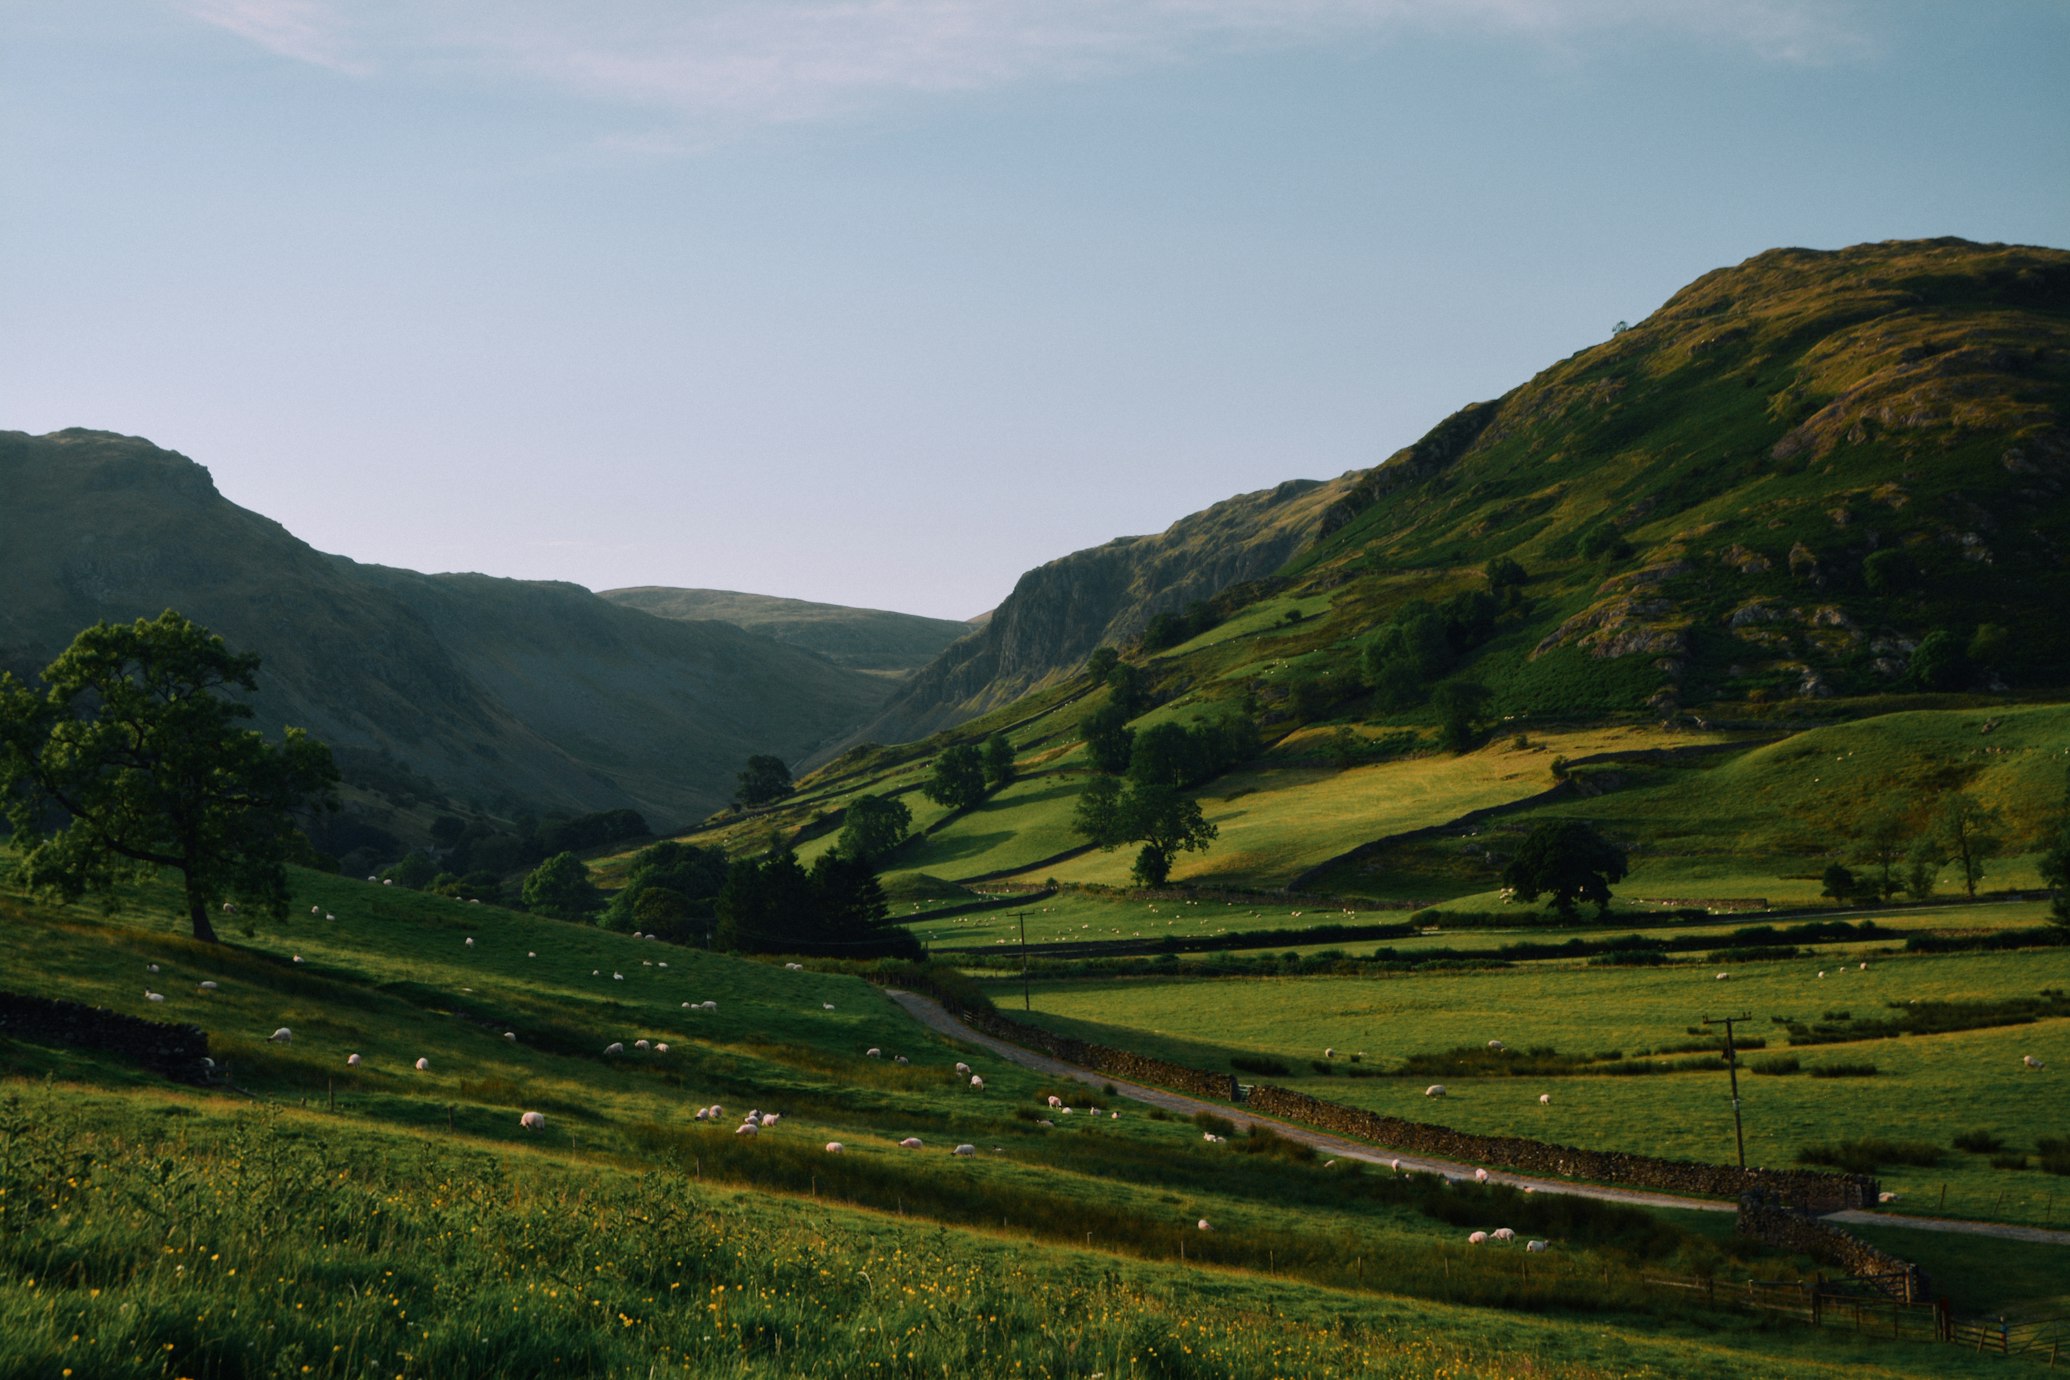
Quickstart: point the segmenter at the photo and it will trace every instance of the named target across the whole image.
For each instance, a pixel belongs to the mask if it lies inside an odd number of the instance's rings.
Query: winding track
[[[954,1040],[982,1048],[1010,1062],[1038,1072],[1073,1079],[1099,1090],[1111,1086],[1117,1095],[1189,1116],[1205,1110],[1245,1129],[1257,1124],[1334,1157],[1384,1165],[1398,1161],[1403,1170],[1439,1174],[1451,1179],[1473,1179],[1479,1166],[1424,1156],[1394,1156],[1367,1145],[1301,1125],[1259,1115],[1238,1107],[1109,1077],[986,1034],[964,1024],[935,1001],[915,993],[891,989],[886,994],[922,1024]],[[1637,1206],[1727,1212],[1738,1210],[1734,1202],[1528,1176],[1490,1169],[1487,1179],[1533,1192],[1570,1195]],[[1861,1211],[1831,1213],[1828,1220],[1851,1225],[1863,1224],[1978,1235],[2070,1247],[2070,1232],[2005,1224]]]

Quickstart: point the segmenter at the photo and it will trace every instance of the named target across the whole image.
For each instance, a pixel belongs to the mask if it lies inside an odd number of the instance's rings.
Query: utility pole
[[[1017,919],[1019,923],[1020,943],[1023,971],[1024,993],[1024,1012],[1031,1011],[1031,1002],[1029,984],[1028,954],[1025,931],[1025,912],[1017,912]]]
[[[1703,1024],[1707,1026],[1721,1024],[1725,1025],[1726,1035],[1724,1054],[1731,1083],[1733,1109],[1739,1168],[1745,1169],[1744,1140],[1736,1073],[1736,1054],[1733,1035],[1733,1023],[1752,1019],[1751,1014],[1743,1013],[1739,1015],[1719,1018],[1703,1017]]]

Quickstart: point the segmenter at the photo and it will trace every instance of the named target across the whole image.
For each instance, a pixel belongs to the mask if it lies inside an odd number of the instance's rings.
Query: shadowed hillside
[[[622,608],[573,585],[419,573],[366,565],[315,551],[276,523],[225,501],[201,465],[139,439],[77,429],[42,437],[0,432],[0,664],[21,674],[41,669],[83,627],[101,619],[128,620],[174,607],[262,659],[260,725],[302,725],[337,748],[349,782],[401,767],[459,797],[574,810],[635,806],[656,823],[696,819],[728,798],[738,766],[754,751],[800,757],[850,728],[883,699],[882,681],[721,623],[678,623]]]
[[[716,620],[818,653],[840,665],[867,671],[900,675],[922,667],[947,646],[972,630],[969,623],[882,610],[867,609],[731,591],[645,586],[601,591],[600,597],[656,616],[687,621]]]

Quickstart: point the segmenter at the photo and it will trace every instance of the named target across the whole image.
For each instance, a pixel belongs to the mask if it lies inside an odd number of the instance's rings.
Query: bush
[[[2052,1174],[2070,1176],[2070,1137],[2042,1137],[2037,1142],[2041,1169]]]
[[[2019,1153],[2004,1153],[1993,1155],[1990,1161],[1991,1167],[2009,1170],[2024,1170],[2029,1167],[2027,1157]]]
[[[1878,1071],[1874,1062],[1862,1061],[1846,1061],[1814,1066],[1809,1071],[1811,1077],[1829,1079],[1844,1078],[1873,1077]]]
[[[1801,1061],[1794,1055],[1783,1055],[1764,1058],[1752,1061],[1750,1067],[1754,1073],[1766,1075],[1785,1075],[1797,1073],[1801,1068]]]
[[[1233,1122],[1227,1118],[1213,1112],[1201,1111],[1192,1116],[1191,1121],[1194,1126],[1205,1132],[1227,1137],[1235,1134],[1236,1128]]]
[[[1313,1146],[1286,1138],[1270,1128],[1255,1124],[1238,1145],[1247,1154],[1260,1154],[1274,1156],[1298,1162],[1311,1162],[1317,1157]]]
[[[1986,1130],[1972,1130],[1956,1134],[1953,1140],[1954,1148],[1971,1153],[1992,1153],[2005,1150],[2005,1142],[1993,1132]]]

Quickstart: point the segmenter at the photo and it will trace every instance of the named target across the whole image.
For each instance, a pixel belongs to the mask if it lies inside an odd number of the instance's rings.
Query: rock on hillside
[[[180,610],[261,659],[260,726],[302,725],[337,749],[348,783],[378,780],[399,766],[457,797],[578,811],[633,806],[658,825],[696,819],[727,800],[739,765],[755,751],[800,758],[841,736],[882,705],[885,682],[722,623],[673,622],[621,607],[573,585],[415,572],[364,565],[313,550],[276,523],[226,501],[200,464],[136,438],[75,429],[41,437],[0,431],[0,668],[38,671],[87,624]]]
[[[923,667],[952,642],[972,631],[972,623],[730,591],[647,586],[601,591],[600,597],[656,616],[682,620],[717,620],[819,653],[835,663],[857,669],[899,675]]]
[[[1266,576],[1318,536],[1326,515],[1350,493],[1355,474],[1332,481],[1291,480],[1268,490],[1237,496],[1182,519],[1158,535],[1125,537],[1050,562],[1023,575],[1013,591],[977,630],[951,646],[917,674],[858,738],[883,742],[911,741],[974,716],[1075,672],[1094,648],[1132,638],[1158,613],[1180,609],[1241,582]]]

